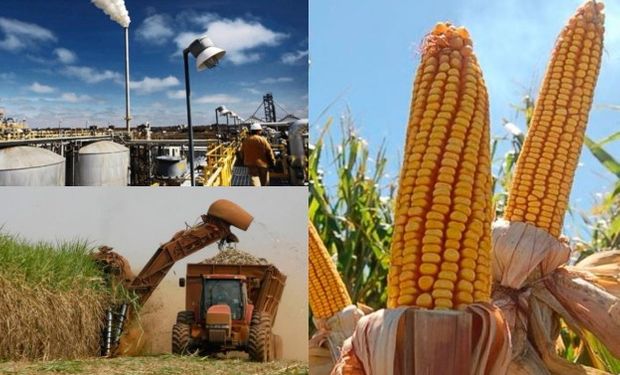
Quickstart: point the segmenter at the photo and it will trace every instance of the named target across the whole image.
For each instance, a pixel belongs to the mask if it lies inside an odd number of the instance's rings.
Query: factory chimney
[[[126,124],[126,130],[129,134],[130,130],[130,122],[131,118],[130,111],[130,88],[129,65],[129,34],[128,27],[124,27],[125,37],[125,94],[126,114],[125,118]]]
[[[99,8],[113,20],[124,28],[125,40],[125,96],[126,112],[125,116],[126,126],[126,130],[130,132],[130,122],[131,118],[130,109],[130,89],[129,66],[129,33],[128,28],[131,21],[126,8],[124,0],[91,0],[92,3]]]

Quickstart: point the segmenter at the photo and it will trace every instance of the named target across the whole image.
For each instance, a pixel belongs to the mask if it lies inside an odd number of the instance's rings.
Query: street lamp
[[[223,111],[219,114],[225,116],[226,116],[227,124],[228,126],[229,124],[229,115],[233,114],[232,113],[232,111],[231,111],[227,109]]]
[[[206,35],[198,38],[191,43],[183,52],[185,79],[186,98],[188,125],[190,170],[191,186],[195,186],[194,169],[194,155],[193,132],[191,117],[191,107],[190,100],[191,94],[190,87],[189,68],[188,57],[190,52],[196,59],[196,66],[198,71],[214,68],[225,54],[225,50],[215,46],[211,40]]]
[[[218,114],[222,115],[220,113],[228,109],[223,105],[221,106],[220,106],[215,109],[216,121],[216,125],[220,126],[219,125],[219,118]]]
[[[230,116],[233,112],[230,110],[226,109],[219,114],[226,116],[226,128],[228,128]],[[221,130],[219,126],[218,127],[218,134],[222,133],[221,132]]]

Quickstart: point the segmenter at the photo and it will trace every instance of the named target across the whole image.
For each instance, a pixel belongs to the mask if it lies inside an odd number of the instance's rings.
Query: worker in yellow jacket
[[[262,126],[258,123],[253,123],[250,127],[250,135],[244,139],[241,149],[243,157],[244,165],[248,168],[248,172],[253,186],[269,186],[269,166],[275,166],[275,157],[271,146],[265,137],[261,136]]]

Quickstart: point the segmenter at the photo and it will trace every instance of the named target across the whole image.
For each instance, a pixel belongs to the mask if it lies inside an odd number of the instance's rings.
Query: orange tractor
[[[172,349],[174,353],[183,354],[198,350],[202,353],[212,353],[218,351],[241,350],[247,351],[252,359],[258,361],[270,361],[275,357],[274,340],[271,330],[287,277],[272,265],[189,264],[187,273],[186,310],[178,314],[177,323],[173,326]],[[238,242],[237,238],[230,230],[230,225],[246,231],[254,218],[239,206],[227,200],[218,200],[211,205],[206,215],[202,215],[201,223],[178,232],[167,242],[160,246],[138,275],[134,277],[126,259],[105,246],[94,257],[109,277],[109,282],[119,283],[137,296],[137,303],[142,307],[176,262],[213,243],[219,243],[220,247],[225,243]],[[130,303],[123,303],[110,307],[107,311],[102,337],[102,355],[107,356],[117,355],[124,339],[123,331],[127,321],[134,318]],[[181,279],[181,284],[185,284],[185,279]]]
[[[239,350],[247,351],[252,360],[264,362],[274,359],[277,345],[271,329],[276,317],[278,305],[284,288],[286,277],[274,265],[241,265],[207,264],[189,264],[187,268],[187,281],[180,278],[180,285],[186,287],[186,310],[179,312],[172,333],[172,352],[179,354],[197,351],[207,354],[220,351]]]

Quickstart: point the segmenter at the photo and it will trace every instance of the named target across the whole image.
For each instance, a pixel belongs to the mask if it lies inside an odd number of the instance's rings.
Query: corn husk
[[[310,352],[315,354],[313,360],[316,365],[311,364],[310,366],[312,373],[318,375],[329,374],[340,355],[345,340],[352,336],[358,321],[365,315],[364,311],[357,306],[353,305],[349,305],[333,316],[327,319],[321,319],[313,318],[313,322],[317,330],[313,335],[309,342],[309,346]],[[327,361],[321,354],[320,349],[325,349],[329,354],[329,366],[327,366]]]
[[[605,372],[582,365],[570,363],[557,354],[556,343],[560,330],[560,318],[578,335],[585,341],[585,330],[592,332],[616,357],[620,352],[620,308],[617,296],[605,290],[603,283],[592,283],[598,278],[592,271],[607,275],[606,283],[612,285],[614,268],[604,264],[602,260],[617,259],[611,254],[602,255],[589,262],[582,262],[583,267],[564,267],[570,256],[570,249],[567,243],[530,224],[519,222],[510,222],[500,219],[493,226],[494,256],[493,270],[494,280],[493,303],[500,307],[509,324],[512,335],[513,349],[509,374],[605,374]]]
[[[363,317],[358,323],[352,336],[345,341],[340,358],[333,371],[332,375],[390,375],[394,373],[394,367],[397,356],[404,355],[396,350],[398,337],[400,328],[399,323],[407,311],[417,307],[401,307],[394,309],[383,309]],[[488,303],[478,303],[467,306],[466,313],[471,314],[472,320],[471,375],[504,375],[510,362],[510,334],[507,324],[498,308]],[[416,333],[407,331],[408,336]],[[416,348],[407,348],[409,352]],[[450,352],[448,347],[446,353]]]
[[[601,287],[616,297],[620,297],[620,250],[609,250],[597,252],[583,259],[576,265],[572,267],[565,267],[573,273],[577,273],[584,279]]]
[[[328,375],[331,373],[334,363],[330,350],[324,346],[317,346],[311,344],[309,348],[309,375]]]

